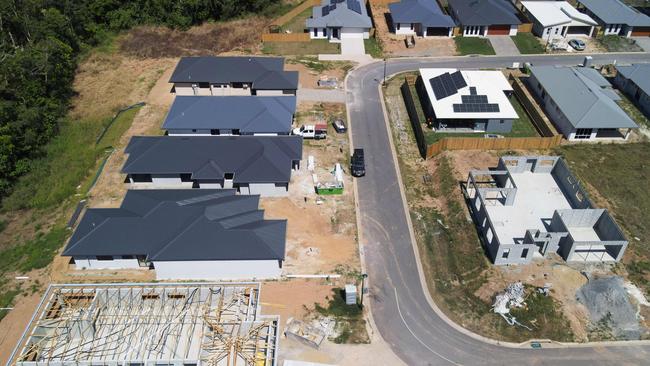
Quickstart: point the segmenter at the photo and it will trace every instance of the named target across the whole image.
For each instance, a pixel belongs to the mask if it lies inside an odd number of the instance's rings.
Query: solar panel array
[[[459,89],[466,87],[467,85],[460,71],[456,71],[452,75],[447,72],[429,80],[436,99],[439,100],[449,96],[457,93]]]
[[[361,5],[359,1],[357,0],[347,0],[347,8],[359,14],[361,14]]]
[[[453,104],[453,108],[454,112],[459,113],[467,112],[468,113],[495,113],[500,111],[498,104],[484,103],[464,103],[462,104]]]
[[[329,7],[330,6],[327,5],[323,6],[321,10],[322,10],[322,15],[323,17],[328,15],[330,11]]]
[[[461,98],[463,104],[467,103],[468,104],[475,104],[488,103],[488,99],[486,95],[462,95]]]

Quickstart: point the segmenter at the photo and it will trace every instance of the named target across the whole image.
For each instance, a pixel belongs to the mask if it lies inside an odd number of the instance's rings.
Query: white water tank
[[[355,305],[356,303],[356,286],[352,284],[349,284],[345,286],[345,292],[346,304],[349,305]]]

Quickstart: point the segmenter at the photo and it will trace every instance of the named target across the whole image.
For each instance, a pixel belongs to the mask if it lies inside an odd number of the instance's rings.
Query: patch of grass
[[[592,188],[596,190],[598,194],[594,192],[590,195],[598,207],[609,206],[611,213],[624,231],[629,241],[629,246],[623,258],[630,280],[642,288],[646,294],[650,294],[650,225],[648,225],[648,215],[650,211],[650,197],[647,193],[650,176],[650,142],[630,144],[587,144],[563,146],[554,150],[564,157],[573,171],[581,181],[588,183],[587,189]],[[598,197],[603,197],[607,202],[600,202],[604,199]]]
[[[308,6],[308,8],[284,24],[280,28],[281,32],[288,31],[292,33],[304,33],[306,28],[306,23],[305,25],[306,19],[312,16],[312,8]]]
[[[5,308],[10,307],[13,303],[14,298],[21,293],[20,288],[14,288],[16,289],[7,290],[0,293],[0,308]],[[0,321],[9,313],[9,310],[0,310]]]
[[[634,121],[640,126],[645,126],[650,128],[650,121],[634,104],[624,93],[620,93],[622,99],[616,102],[628,115]]]
[[[383,51],[383,47],[380,40],[378,38],[374,37],[370,37],[370,38],[364,40],[365,52],[373,57],[378,59],[383,57],[384,52]]]
[[[616,35],[605,35],[607,36],[598,37],[597,39],[602,46],[609,52],[641,52],[644,50],[639,46],[638,46],[634,40]]]
[[[7,222],[3,220],[0,220],[0,233],[4,231],[5,230],[7,226]]]
[[[470,55],[474,54],[489,55],[494,55],[496,54],[490,42],[487,38],[475,37],[469,37],[455,36],[454,40],[456,44],[457,52],[461,55]]]
[[[17,271],[22,273],[37,269],[43,268],[49,264],[55,256],[57,251],[64,242],[68,232],[64,225],[58,225],[45,234],[41,233],[37,234],[36,238],[0,251],[0,273],[4,274],[10,272]]]
[[[337,344],[345,343],[350,343],[354,344],[365,343],[369,343],[369,338],[367,333],[363,316],[363,308],[360,304],[351,305],[347,305],[345,301],[345,290],[340,288],[336,288],[332,290],[332,296],[328,298],[328,303],[326,308],[315,302],[315,308],[316,312],[323,316],[336,318],[336,329],[338,334],[333,340]]]
[[[30,172],[20,179],[11,195],[4,200],[2,209],[13,210],[28,208],[47,208],[61,203],[77,192],[77,186],[91,175],[92,169],[103,155],[106,148],[115,145],[122,134],[129,128],[138,109],[136,108],[122,114],[109,129],[99,144],[95,145],[95,141],[103,129],[109,122],[111,118],[106,118],[99,120],[67,120],[63,122],[60,133],[48,144],[46,154],[43,158],[34,161]]]
[[[287,60],[288,63],[301,64],[314,71],[320,73],[329,70],[340,68],[344,71],[345,75],[354,65],[352,63],[344,61],[320,61],[317,57],[313,56],[304,56],[288,59]]]
[[[559,311],[560,305],[550,296],[546,296],[536,291],[535,287],[525,286],[528,294],[525,299],[526,305],[524,308],[517,308],[511,309],[511,314],[516,318],[518,322],[532,328],[535,333],[542,334],[546,337],[557,341],[568,342],[574,341],[574,337],[570,328],[568,319]]]
[[[522,33],[520,32],[516,35],[511,37],[517,48],[521,54],[541,54],[545,53],[544,47],[540,42],[539,38],[535,37],[532,33]]]
[[[335,54],[340,52],[340,45],[337,43],[331,43],[327,40],[322,40],[318,39],[316,40],[311,40],[308,42],[264,42],[262,49],[262,52],[266,54],[279,55],[307,55],[330,54]]]

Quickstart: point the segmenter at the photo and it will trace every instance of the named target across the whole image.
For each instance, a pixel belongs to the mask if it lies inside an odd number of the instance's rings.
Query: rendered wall
[[[97,260],[96,257],[73,257],[74,259],[76,269],[138,269],[142,268],[139,264],[137,259],[134,258],[130,259],[121,259],[120,257],[116,257],[112,260]]]
[[[239,190],[241,194],[257,194],[263,197],[282,197],[288,195],[288,184],[284,183],[274,184],[276,183],[251,183],[239,185]]]
[[[564,160],[559,159],[553,168],[552,175],[561,190],[569,202],[572,208],[578,209],[594,208],[588,198],[587,194],[580,185],[578,179],[571,173]]]
[[[156,273],[156,280],[241,280],[271,278],[278,278],[281,273],[280,265],[278,260],[232,260],[230,261],[157,261],[153,263]]]

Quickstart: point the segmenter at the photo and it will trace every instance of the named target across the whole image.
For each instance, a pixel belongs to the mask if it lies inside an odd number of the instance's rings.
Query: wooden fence
[[[310,35],[307,33],[264,33],[261,37],[263,42],[310,42]]]
[[[399,0],[368,0],[371,5],[381,6],[383,5],[387,5],[393,3],[401,1]]]
[[[557,135],[553,137],[522,137],[500,138],[477,138],[469,137],[465,138],[461,137],[445,138],[427,146],[426,158],[430,158],[446,150],[489,150],[534,149],[548,149],[554,147],[559,146],[562,139],[562,135]]]
[[[550,121],[544,114],[540,107],[535,102],[532,95],[526,91],[521,78],[510,75],[510,81],[515,95],[522,105],[530,118],[533,125],[541,136],[546,137],[552,137],[558,135],[557,131]]]
[[[532,32],[533,24],[531,23],[523,23],[518,25],[518,32],[524,33],[528,33]]]
[[[275,20],[269,25],[279,27],[285,24],[298,15],[307,9],[321,4],[321,0],[306,0],[300,4],[287,13],[275,19]]]

